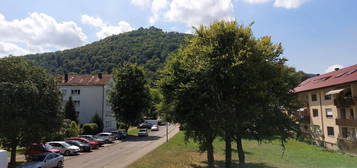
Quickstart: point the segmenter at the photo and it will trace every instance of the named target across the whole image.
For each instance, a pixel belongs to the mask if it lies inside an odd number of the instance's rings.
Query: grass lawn
[[[286,150],[283,152],[278,140],[274,141],[271,143],[264,143],[260,144],[255,141],[246,140],[243,142],[246,154],[247,168],[346,168],[357,167],[357,157],[352,156],[338,152],[334,152],[328,151],[323,148],[291,140],[286,145]],[[201,154],[197,152],[198,146],[192,142],[185,144],[183,132],[180,132],[173,138],[169,142],[162,145],[155,150],[129,166],[129,168],[197,168],[206,166],[206,153]],[[224,142],[220,140],[216,140],[214,143],[215,149],[215,158],[217,167],[224,167]],[[237,154],[234,148],[233,159],[237,168]]]

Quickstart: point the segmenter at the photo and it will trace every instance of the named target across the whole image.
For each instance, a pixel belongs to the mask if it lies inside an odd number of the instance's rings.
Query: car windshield
[[[138,131],[140,132],[146,132],[146,129],[142,129],[140,130]]]
[[[42,155],[36,155],[30,156],[29,160],[34,161],[43,161],[45,159],[46,155],[44,154],[40,154]]]
[[[72,145],[70,145],[67,143],[60,143],[66,148],[67,148],[71,146]]]
[[[53,149],[53,146],[52,146],[48,144],[46,144],[45,147],[46,150],[50,150]]]

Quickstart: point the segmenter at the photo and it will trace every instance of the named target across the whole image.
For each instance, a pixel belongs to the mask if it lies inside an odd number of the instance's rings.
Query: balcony
[[[357,120],[347,119],[336,119],[336,125],[342,126],[346,126],[357,127]]]
[[[334,105],[338,107],[338,108],[349,107],[354,105],[355,103],[356,101],[357,103],[357,97],[339,97],[341,98],[336,98],[334,101]]]
[[[309,124],[311,119],[310,120],[310,116],[300,116],[299,122],[302,123]]]

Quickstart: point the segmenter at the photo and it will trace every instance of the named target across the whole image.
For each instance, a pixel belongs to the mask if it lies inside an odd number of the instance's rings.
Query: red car
[[[101,144],[96,141],[90,141],[85,138],[81,137],[71,137],[69,138],[65,138],[68,140],[76,140],[83,143],[88,144],[94,149],[97,149],[100,145]]]
[[[49,152],[59,153],[61,151],[58,149],[54,148],[50,145],[46,144],[34,143],[26,149],[25,154],[25,156],[26,160],[29,156],[36,155]]]

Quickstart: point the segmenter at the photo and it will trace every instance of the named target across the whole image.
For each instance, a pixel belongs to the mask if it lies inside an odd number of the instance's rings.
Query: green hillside
[[[125,62],[134,62],[144,66],[148,73],[148,77],[151,79],[157,79],[158,76],[156,72],[163,64],[167,58],[170,52],[174,51],[179,48],[180,45],[184,43],[186,38],[190,38],[190,35],[176,32],[165,32],[160,29],[153,27],[148,28],[141,28],[133,31],[111,36],[96,42],[77,48],[61,51],[38,54],[26,55],[24,57],[45,68],[50,72],[55,74],[72,73],[86,74],[102,72],[107,73],[111,73],[113,68],[119,66]]]

